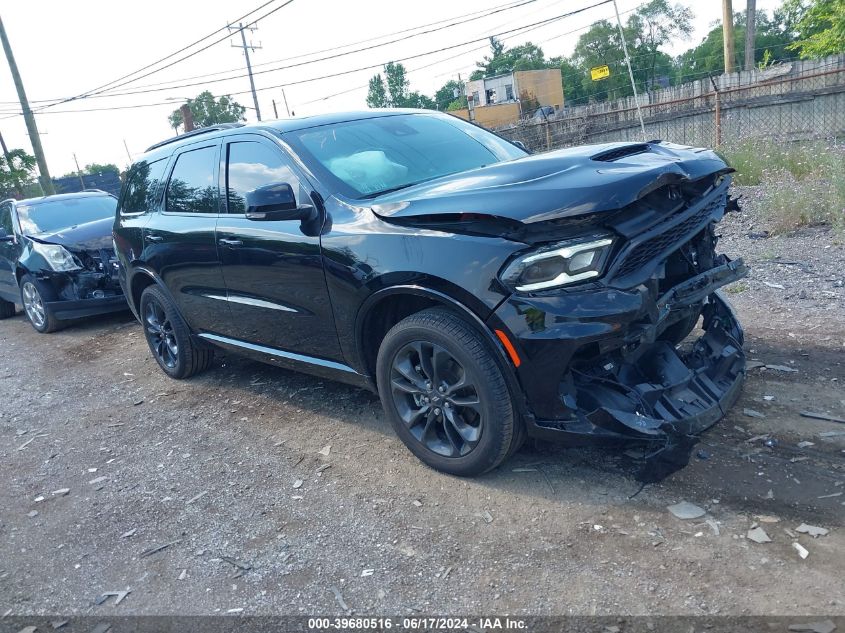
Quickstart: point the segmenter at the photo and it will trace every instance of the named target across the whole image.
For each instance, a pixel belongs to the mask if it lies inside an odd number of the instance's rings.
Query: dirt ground
[[[845,251],[840,234],[816,229],[790,237],[757,239],[754,215],[729,217],[722,229],[726,253],[745,256],[754,271],[728,294],[746,326],[749,359],[782,368],[752,368],[741,399],[725,419],[704,436],[688,467],[635,496],[637,462],[628,448],[526,447],[496,472],[469,481],[442,475],[421,465],[391,433],[376,397],[358,389],[219,354],[211,371],[185,383],[170,380],[157,368],[130,313],[87,321],[53,335],[37,335],[21,315],[0,324],[0,613],[90,615],[243,613],[248,614],[420,614],[845,614],[845,424],[800,417],[802,409],[845,417]],[[666,507],[684,500],[706,509],[705,517],[680,521]],[[94,600],[105,591],[131,590],[119,605]],[[802,522],[830,530],[818,539],[795,531]],[[745,535],[757,522],[772,542],[754,543]],[[797,542],[810,553],[804,560],[792,545]]]

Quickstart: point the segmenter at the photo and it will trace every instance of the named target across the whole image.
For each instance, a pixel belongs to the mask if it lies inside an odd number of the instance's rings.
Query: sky
[[[530,25],[595,4],[599,0],[427,0],[415,3],[392,0],[294,0],[276,11],[286,0],[247,0],[222,2],[218,0],[147,0],[143,2],[31,0],[5,4],[0,12],[38,125],[51,176],[57,177],[75,170],[74,153],[81,166],[91,163],[114,163],[123,168],[151,144],[174,135],[167,115],[187,99],[206,89],[216,95],[229,94],[247,108],[247,122],[257,121],[239,35],[228,37],[224,27],[263,4],[268,5],[249,16],[248,22],[258,18],[257,29],[246,37],[257,48],[250,53],[262,120],[275,119],[273,100],[280,118],[287,118],[287,109],[297,116],[364,108],[368,81],[388,61],[401,61],[409,71],[410,88],[432,96],[448,79],[466,78],[489,48],[486,38],[496,34],[510,47],[529,40],[542,47],[547,57],[571,54],[579,35],[596,19],[614,19],[613,4],[604,4],[546,24]],[[0,58],[0,130],[8,146],[32,152],[9,68]],[[681,0],[694,11],[694,33],[688,40],[676,42],[667,52],[675,55],[700,42],[715,22],[721,19],[721,0]],[[159,60],[220,29],[224,29],[191,49],[115,84],[110,83]],[[644,0],[617,0],[623,22]],[[111,88],[101,94],[60,104],[55,101],[96,91],[108,83]],[[757,0],[757,10],[773,11],[781,0]],[[217,40],[223,40],[182,61],[182,57]],[[745,2],[734,0],[734,11],[744,10]],[[336,77],[324,76],[346,71],[356,71]]]

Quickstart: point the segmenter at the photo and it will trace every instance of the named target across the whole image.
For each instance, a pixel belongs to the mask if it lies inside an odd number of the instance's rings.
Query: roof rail
[[[174,142],[180,141],[184,139],[216,131],[233,128],[242,127],[245,123],[223,123],[197,129],[165,140],[152,145],[145,150],[146,153],[152,150]]]

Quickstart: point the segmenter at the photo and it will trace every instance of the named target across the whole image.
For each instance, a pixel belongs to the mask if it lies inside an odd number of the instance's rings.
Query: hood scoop
[[[590,160],[602,162],[612,162],[619,159],[647,152],[651,149],[649,144],[641,143],[643,144],[634,144],[616,148],[596,154],[592,156]]]

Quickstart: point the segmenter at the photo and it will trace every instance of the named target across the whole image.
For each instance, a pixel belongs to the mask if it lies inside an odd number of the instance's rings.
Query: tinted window
[[[284,137],[293,144],[306,162],[328,174],[341,192],[356,198],[372,197],[389,190],[399,189],[424,181],[524,156],[525,152],[490,132],[451,116],[422,115],[380,117],[347,122],[288,133]]]
[[[166,163],[166,159],[150,162],[143,161],[135,164],[131,170],[123,193],[120,212],[126,214],[147,212],[154,207],[159,184],[163,178]]]
[[[14,234],[14,231],[11,214],[11,206],[7,204],[0,206],[0,228],[4,229],[7,235],[11,235]]]
[[[217,188],[214,178],[214,171],[217,154],[217,147],[208,147],[182,153],[178,157],[167,187],[166,196],[166,210],[170,212],[185,213],[217,213]]]
[[[49,200],[32,204],[19,203],[17,208],[21,229],[24,234],[33,235],[41,233],[51,233],[66,228],[106,218],[114,218],[117,201],[113,196],[98,196],[77,197],[60,200]]]
[[[247,194],[257,188],[274,183],[289,183],[293,188],[294,192],[298,192],[298,181],[289,167],[280,151],[258,142],[236,142],[228,145],[227,179],[228,213],[244,214],[246,210],[245,200]]]

